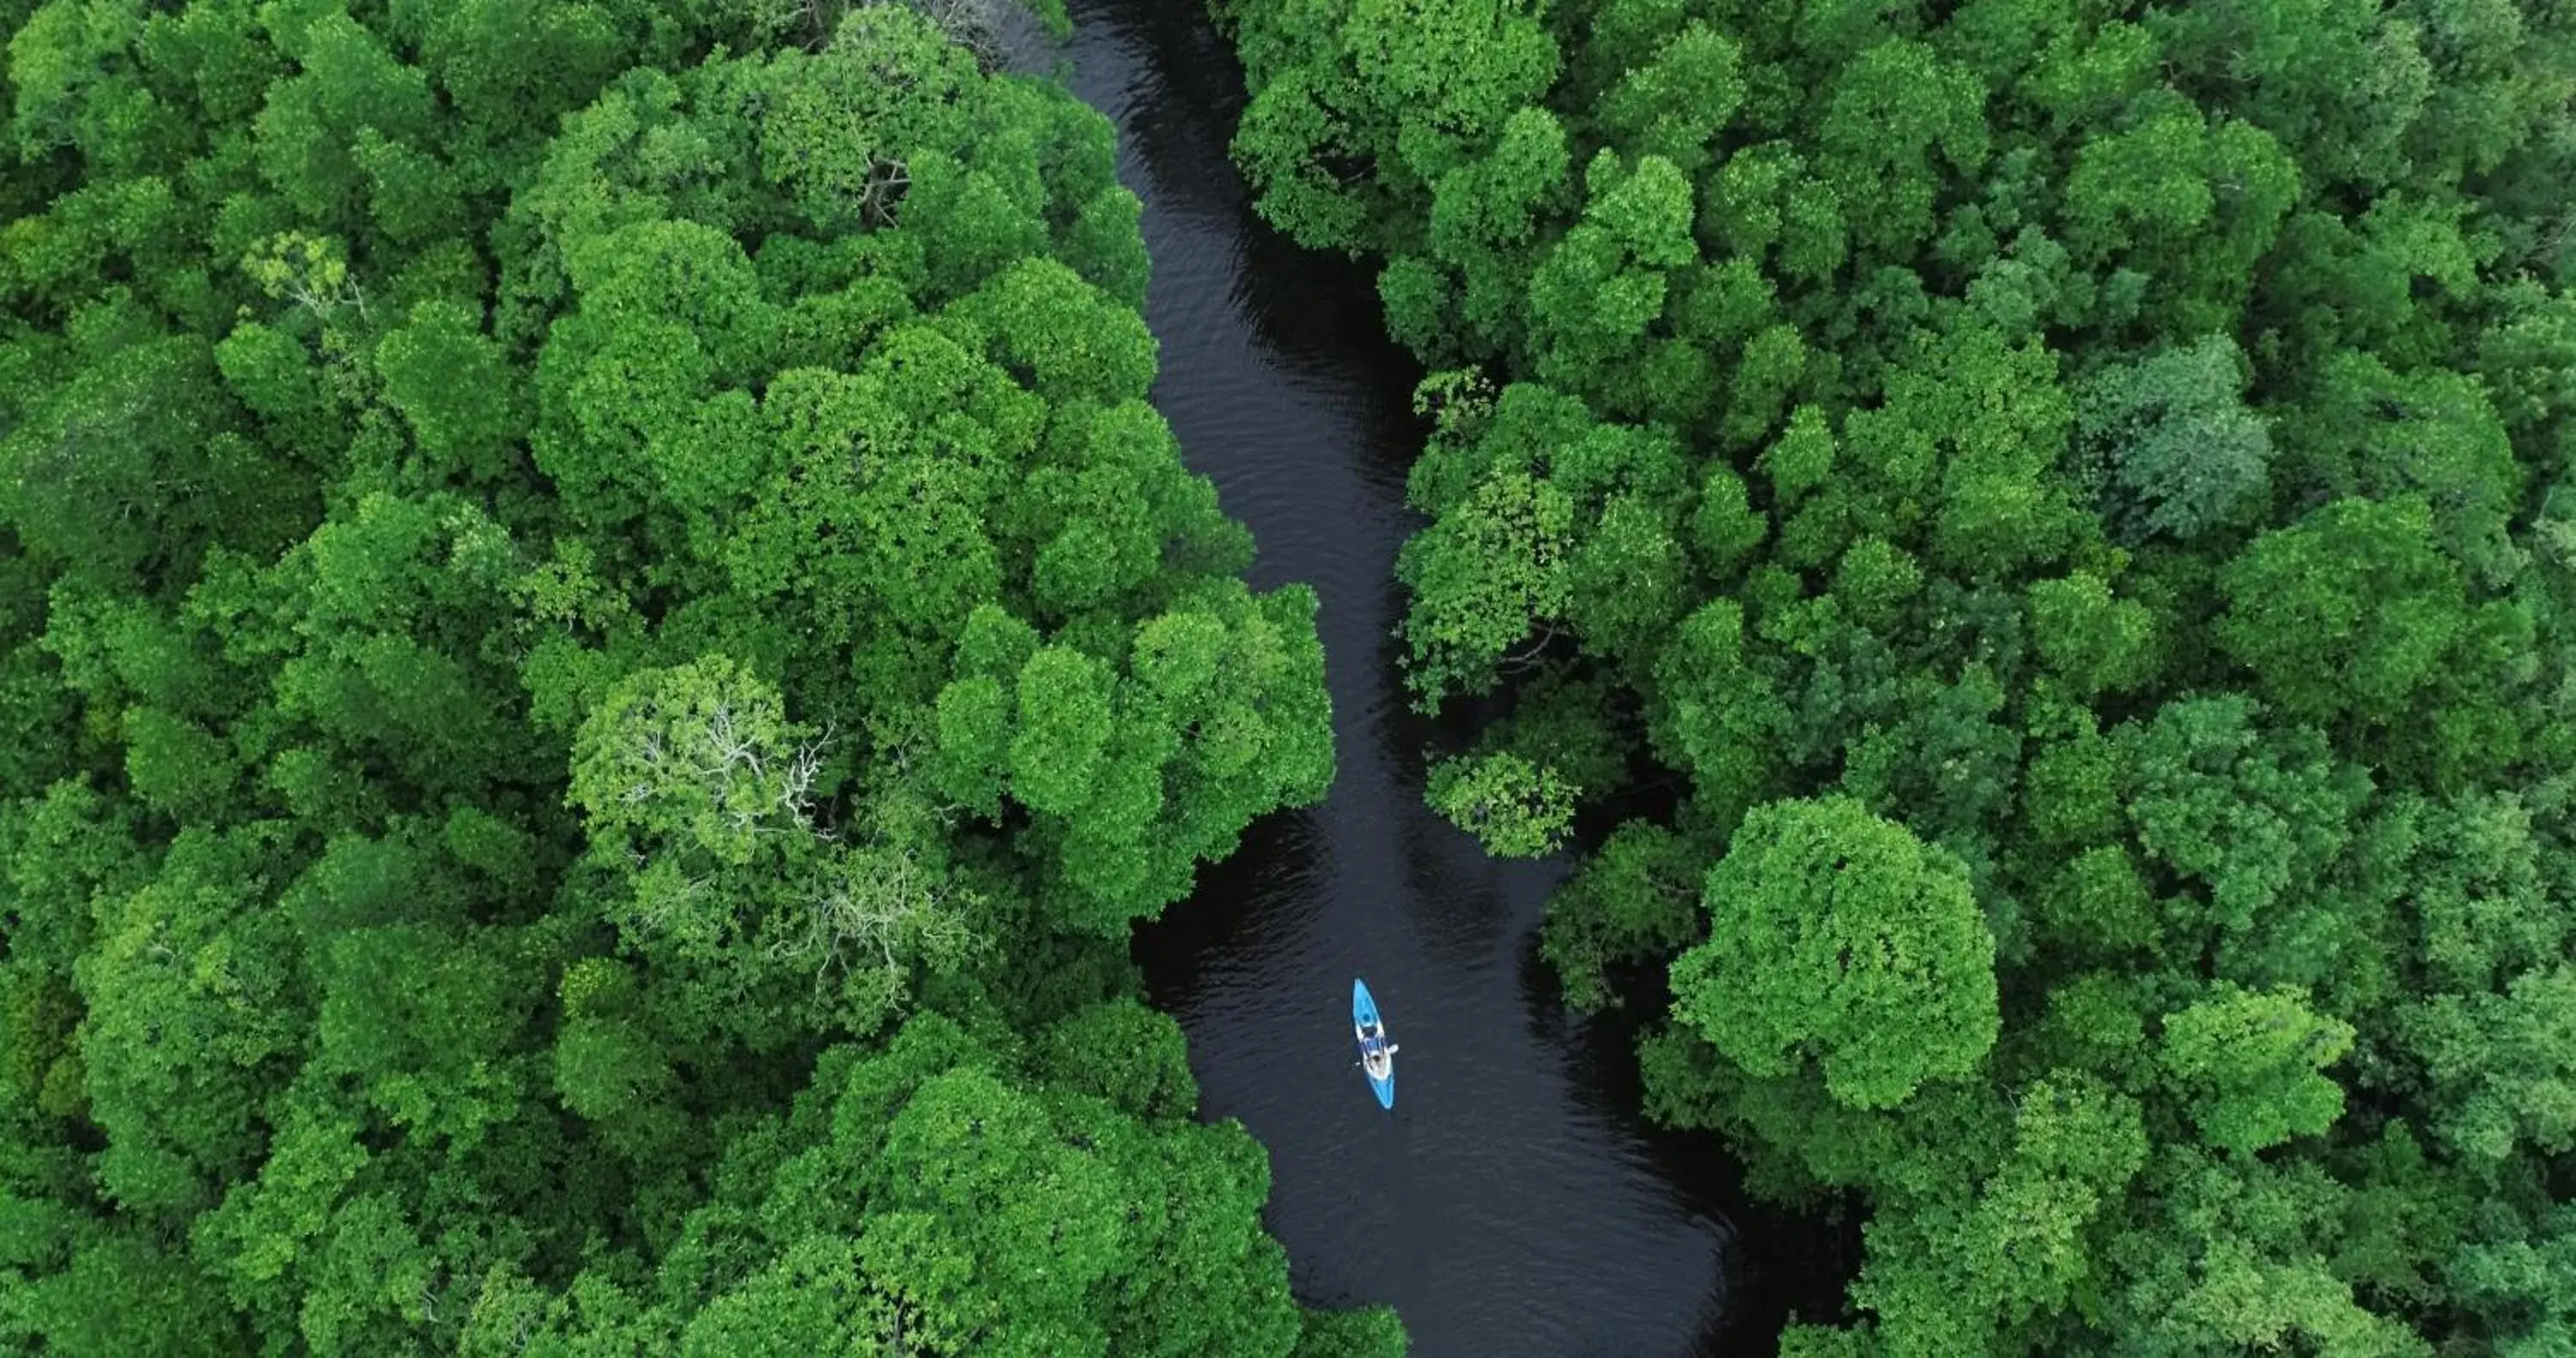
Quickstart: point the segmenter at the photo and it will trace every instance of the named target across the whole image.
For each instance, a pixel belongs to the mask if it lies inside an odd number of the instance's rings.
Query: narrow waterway
[[[1256,585],[1303,580],[1318,589],[1340,769],[1325,804],[1258,824],[1242,850],[1137,942],[1154,997],[1187,1031],[1207,1117],[1237,1117],[1269,1148],[1274,1182],[1267,1223],[1289,1250],[1297,1295],[1318,1304],[1393,1303],[1423,1358],[1618,1358],[1769,1351],[1778,1308],[1738,1303],[1748,1275],[1730,1164],[1706,1141],[1683,1145],[1641,1124],[1627,1033],[1566,1016],[1534,945],[1544,900],[1560,869],[1492,862],[1421,803],[1422,749],[1438,732],[1407,710],[1395,666],[1393,556],[1409,527],[1402,480],[1421,433],[1408,407],[1417,369],[1384,338],[1367,272],[1297,248],[1259,224],[1225,149],[1242,103],[1239,69],[1197,0],[1075,0],[1066,78],[1121,129],[1121,176],[1141,196],[1153,274],[1147,314],[1163,359],[1155,396],[1192,466],[1216,481],[1225,508],[1257,536]],[[1380,1111],[1351,1063],[1348,1017],[1351,977],[1366,977],[1403,1049],[1396,1114]]]

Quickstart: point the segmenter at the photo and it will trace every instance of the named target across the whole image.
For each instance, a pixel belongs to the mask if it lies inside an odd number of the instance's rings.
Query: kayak
[[[1355,1035],[1362,1057],[1361,1065],[1381,1106],[1391,1111],[1394,1099],[1393,1059],[1398,1048],[1387,1039],[1385,1028],[1372,996],[1364,981],[1354,978],[1353,1015]]]

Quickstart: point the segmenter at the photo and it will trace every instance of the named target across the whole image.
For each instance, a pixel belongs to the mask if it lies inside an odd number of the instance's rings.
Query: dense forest
[[[1238,1124],[1202,1124],[1178,1026],[1143,1004],[1126,941],[1263,812],[1320,798],[1334,769],[1311,591],[1245,587],[1251,545],[1143,398],[1156,368],[1136,199],[1115,181],[1110,125],[1051,81],[1003,74],[989,7],[648,0],[0,0],[0,306],[0,1348],[23,1354],[1169,1354],[1375,1358],[1405,1347],[1392,1313],[1304,1311],[1260,1219],[1269,1166]]]
[[[1783,1340],[1798,1357],[2275,1354],[2540,1358],[2576,1350],[2576,481],[2568,418],[2576,391],[2576,10],[2510,0],[1960,0],[1216,0],[1253,94],[1233,144],[1272,221],[1304,243],[1376,258],[1387,327],[1432,369],[1409,495],[1426,519],[1401,556],[1409,679],[1421,705],[1490,704],[1497,718],[1434,765],[1429,799],[1499,855],[1579,854],[1542,939],[1572,1003],[1650,1007],[1639,1054],[1651,1114],[1745,1157],[1757,1193],[1866,1222],[1844,1315],[1807,1315]]]

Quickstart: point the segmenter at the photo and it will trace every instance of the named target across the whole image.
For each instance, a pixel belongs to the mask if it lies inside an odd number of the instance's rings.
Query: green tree
[[[2347,713],[2384,723],[2398,719],[2415,693],[2433,679],[2445,653],[2466,625],[2467,604],[2459,569],[2434,547],[2430,506],[2419,496],[2386,501],[2351,499],[2320,507],[2295,525],[2265,534],[2228,566],[2220,582],[2230,609],[2217,627],[2219,642],[2261,679],[2266,695],[2294,716],[2325,720]]]
[[[1340,56],[1368,26],[1335,7],[1232,0],[1218,8],[1255,95],[1235,146],[1266,212],[1309,242],[1378,254],[1389,333],[1441,374],[1421,403],[1436,420],[1408,487],[1427,520],[1399,557],[1415,696],[1504,694],[1510,704],[1425,791],[1449,814],[1487,815],[1494,850],[1543,848],[1567,806],[1639,808],[1577,851],[1541,936],[1571,1001],[1612,1003],[1631,965],[1678,957],[1639,1051],[1649,1114],[1721,1136],[1758,1194],[1810,1208],[1846,1192],[1870,1217],[1847,1328],[1793,1325],[1782,1350],[1800,1354],[2542,1353],[2564,1344],[2563,1224],[2546,1204],[2566,1144],[2562,887],[2566,564],[2576,560],[2556,393],[2569,366],[2563,188],[2576,157],[2547,121],[2572,92],[2568,25],[2503,3],[2205,5],[2126,16],[2043,0],[1872,9],[1578,0],[1531,17],[1554,44],[1546,78],[1454,138],[1416,130],[1429,82]],[[1976,944],[1894,951],[1977,964],[1904,976],[1864,973],[1858,942],[1803,970],[1786,959],[1860,924],[1785,862],[1779,808],[1829,806],[1920,849],[1887,897],[1973,923]],[[1606,495],[1580,469],[1621,446],[1662,449]],[[1689,909],[1710,864],[1747,882],[1739,911]],[[1531,696],[1580,690],[1583,720],[1523,721]],[[1456,61],[1460,83],[1510,70],[1499,28],[1491,62]]]
[[[1812,1059],[1835,1100],[1857,1108],[1896,1107],[1926,1083],[1969,1074],[1992,1045],[1999,1027],[1991,940],[1959,863],[1844,798],[1767,804],[1747,815],[1724,859],[1708,873],[1704,901],[1712,917],[1710,938],[1681,955],[1672,968],[1677,1014],[1750,1075],[1775,1079],[1795,1074]]]
[[[1437,762],[1430,769],[1426,797],[1430,805],[1455,825],[1477,836],[1488,852],[1500,857],[1542,857],[1561,845],[1571,826],[1575,800],[1582,792],[1551,767],[1534,765],[1506,750]]]
[[[2186,1092],[2182,1095],[2205,1144],[2242,1156],[2280,1143],[2295,1135],[2320,1135],[2344,1109],[2343,1090],[2317,1072],[2346,1054],[2352,1042],[2351,1026],[2313,1014],[2293,991],[2255,993],[2222,984],[2211,996],[2163,1019],[2163,1060],[2170,1075]]]
[[[1309,591],[1245,589],[1251,545],[1150,408],[1143,249],[1107,122],[1048,81],[987,75],[989,14],[825,5],[787,25],[742,6],[252,6],[237,0],[141,7],[2,5],[0,204],[0,701],[21,718],[1,752],[1,1145],[13,1231],[0,1259],[0,1348],[77,1353],[733,1350],[886,1340],[937,1315],[967,1345],[990,1316],[1024,1352],[1289,1353],[1307,1327],[1257,1215],[1268,1183],[1248,1138],[1199,1126],[1179,1030],[1130,1002],[1132,964],[1104,938],[1179,896],[1254,816],[1330,781],[1329,724]],[[789,1159],[830,1140],[831,1100],[794,1094],[852,1072],[896,1020],[935,1006],[970,1017],[865,1117],[871,1193],[801,1197],[739,1268],[726,1234],[760,1210]],[[1092,667],[1109,729],[1089,770],[1057,770],[1043,728],[1083,714],[939,703],[952,681],[1010,681],[1040,652]],[[961,1176],[980,1141],[948,1115],[987,1108],[1035,1137]],[[1088,1184],[1005,1220],[1031,1168]],[[1050,1272],[1060,1226],[1093,1243],[1080,1279]],[[1361,1345],[1402,1346],[1377,1316],[1347,1328]]]
[[[2264,502],[2272,450],[2267,424],[2240,402],[2251,369],[2230,338],[2216,334],[2191,345],[2102,370],[2078,388],[2076,406],[2077,447],[2093,466],[2108,525],[2132,542],[2157,533],[2188,542],[2204,532],[2238,522]]]

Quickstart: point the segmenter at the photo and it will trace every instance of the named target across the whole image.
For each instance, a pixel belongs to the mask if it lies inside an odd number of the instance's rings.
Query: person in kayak
[[[1399,1049],[1396,1045],[1385,1042],[1381,1033],[1370,1033],[1361,1041],[1362,1067],[1374,1078],[1385,1078],[1391,1058]]]

